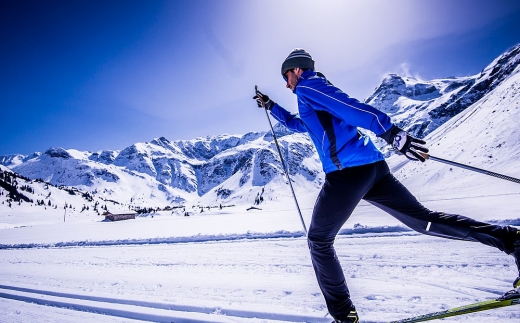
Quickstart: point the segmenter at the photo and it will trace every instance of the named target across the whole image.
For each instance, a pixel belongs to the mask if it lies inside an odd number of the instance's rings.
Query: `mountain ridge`
[[[511,75],[517,67],[520,61],[520,44],[509,49],[494,60],[479,73],[475,75],[466,77],[454,77],[424,81],[408,76],[402,77],[396,74],[389,74],[375,90],[373,94],[368,97],[365,102],[391,115],[395,123],[419,138],[423,138],[453,117],[481,99],[488,93],[494,89]]]

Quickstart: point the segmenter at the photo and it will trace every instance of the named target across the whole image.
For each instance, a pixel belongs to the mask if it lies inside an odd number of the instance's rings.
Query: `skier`
[[[313,58],[303,49],[294,49],[282,63],[281,72],[287,87],[298,97],[298,114],[290,113],[258,90],[253,98],[257,101],[258,107],[265,108],[280,122],[295,132],[307,132],[317,149],[325,174],[325,181],[316,201],[308,234],[308,241],[312,262],[319,286],[324,296],[329,312],[336,322],[357,323],[359,318],[351,299],[344,275],[333,246],[337,233],[350,216],[357,204],[362,199],[382,209],[409,227],[421,233],[440,237],[479,242],[494,247],[514,256],[519,272],[519,276],[514,283],[515,288],[520,285],[520,230],[509,226],[498,226],[480,222],[461,215],[432,211],[425,207],[391,174],[382,154],[368,137],[357,129],[368,129],[393,146],[399,153],[414,161],[426,161],[420,153],[427,153],[426,142],[414,137],[391,122],[390,117],[371,106],[352,98],[330,83],[322,73],[315,71]]]

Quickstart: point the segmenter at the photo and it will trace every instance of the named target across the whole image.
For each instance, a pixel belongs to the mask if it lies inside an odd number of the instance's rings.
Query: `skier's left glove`
[[[381,135],[380,137],[386,140],[390,144],[398,151],[403,154],[409,159],[411,160],[424,162],[426,158],[422,156],[421,153],[428,153],[429,150],[423,146],[426,142],[424,140],[416,138],[394,125],[391,129]]]
[[[266,95],[261,92],[257,89],[257,86],[255,86],[255,93],[256,95],[252,98],[255,99],[259,108],[265,108],[270,111],[271,109],[275,103]]]

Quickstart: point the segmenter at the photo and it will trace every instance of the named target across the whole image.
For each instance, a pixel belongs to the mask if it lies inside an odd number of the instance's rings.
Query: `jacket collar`
[[[304,71],[300,77],[301,78],[306,79],[310,77],[310,76],[314,76],[316,73],[316,71],[308,69],[309,70]]]
[[[295,88],[293,92],[294,94],[296,91],[296,87],[297,89],[298,85],[302,79],[307,79],[312,76],[316,75],[316,71],[308,69],[303,72],[299,78]]]

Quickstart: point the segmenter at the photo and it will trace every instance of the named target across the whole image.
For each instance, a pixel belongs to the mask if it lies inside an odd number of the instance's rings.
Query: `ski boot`
[[[518,278],[516,278],[513,284],[514,289],[506,293],[496,300],[502,301],[507,300],[520,300],[520,230],[515,230],[515,238],[513,245],[514,250],[511,254],[515,259],[519,274]]]
[[[516,230],[516,236],[518,236],[516,240],[513,245],[514,246],[514,250],[511,254],[515,259],[516,264],[518,269],[519,275],[516,279],[513,284],[514,288],[516,289],[520,288],[520,230]]]
[[[359,323],[359,318],[355,309],[353,310],[351,310],[347,316],[346,320],[335,320],[331,322],[333,323]]]
[[[506,293],[497,299],[499,301],[507,300],[520,299],[520,292],[517,290],[514,289]]]

